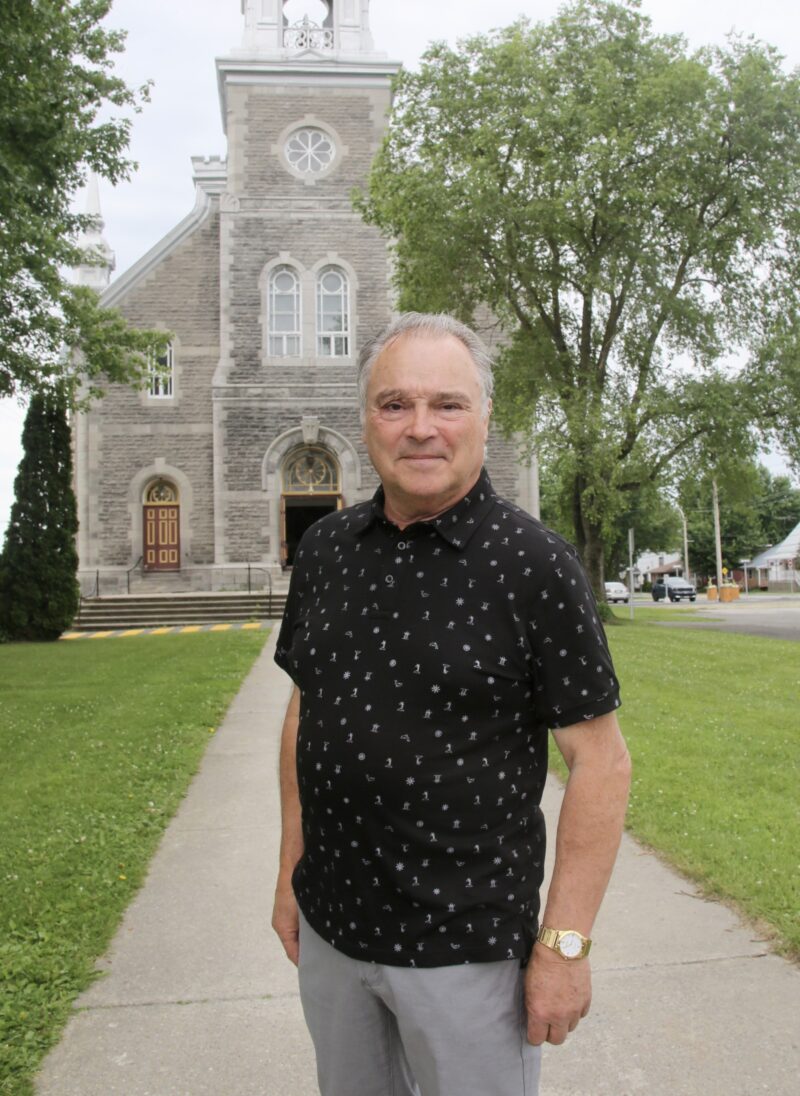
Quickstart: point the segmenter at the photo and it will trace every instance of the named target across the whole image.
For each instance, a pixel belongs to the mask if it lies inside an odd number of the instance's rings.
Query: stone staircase
[[[73,624],[73,630],[85,632],[137,629],[141,628],[247,622],[265,620],[280,620],[286,600],[286,590],[270,592],[244,593],[178,593],[82,598],[78,614]]]

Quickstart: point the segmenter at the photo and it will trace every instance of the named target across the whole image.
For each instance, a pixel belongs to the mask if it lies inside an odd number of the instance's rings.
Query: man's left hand
[[[591,971],[588,958],[572,961],[566,960],[541,944],[536,943],[525,975],[525,998],[527,1014],[527,1037],[530,1044],[539,1045],[546,1042],[560,1046],[588,1013],[591,1001]]]

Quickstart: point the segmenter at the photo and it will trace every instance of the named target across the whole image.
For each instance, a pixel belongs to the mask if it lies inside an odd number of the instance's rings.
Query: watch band
[[[584,958],[589,952],[592,941],[576,930],[569,929],[561,930],[541,926],[536,939],[545,946],[555,951],[565,959],[570,961]]]

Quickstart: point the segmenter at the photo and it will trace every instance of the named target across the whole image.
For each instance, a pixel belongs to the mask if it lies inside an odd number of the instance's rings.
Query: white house
[[[783,541],[766,549],[755,557],[748,565],[748,572],[756,571],[759,586],[766,581],[771,584],[780,583],[787,583],[800,589],[800,574],[797,569],[797,562],[800,557],[800,521]]]

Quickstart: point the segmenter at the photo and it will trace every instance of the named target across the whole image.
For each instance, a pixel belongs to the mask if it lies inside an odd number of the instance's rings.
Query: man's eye
[[[403,409],[403,405],[397,401],[393,401],[383,405],[383,410],[390,411],[400,411]]]

